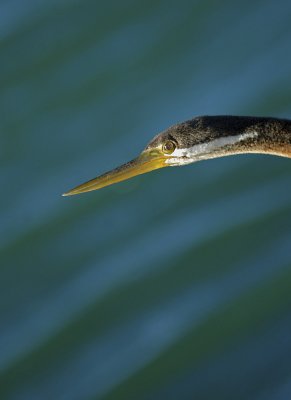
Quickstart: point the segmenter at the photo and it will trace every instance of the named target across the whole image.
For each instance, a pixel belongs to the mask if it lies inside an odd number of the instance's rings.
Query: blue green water
[[[291,6],[289,1],[161,1],[0,0],[0,398],[5,399],[45,400],[110,399],[285,400],[291,397],[291,160],[267,156],[249,155],[207,161],[180,168],[168,168],[86,195],[64,198],[59,195],[72,187],[136,156],[156,133],[179,121],[206,114],[262,115],[291,118]]]

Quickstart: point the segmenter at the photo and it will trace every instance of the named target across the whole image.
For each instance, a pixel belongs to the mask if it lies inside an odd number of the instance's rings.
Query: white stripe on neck
[[[233,136],[228,136],[215,139],[209,142],[195,145],[189,148],[180,149],[176,149],[170,156],[166,163],[171,164],[176,164],[177,162],[180,164],[185,164],[193,162],[199,156],[208,154],[218,149],[228,145],[232,145],[242,141],[246,139],[258,137],[258,133],[255,131],[252,132],[248,132]],[[179,160],[180,157],[184,157],[189,158],[182,161],[182,159]]]

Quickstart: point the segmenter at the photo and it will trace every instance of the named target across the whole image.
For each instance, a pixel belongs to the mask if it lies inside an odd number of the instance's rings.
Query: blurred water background
[[[68,399],[160,399],[285,400],[291,398],[291,160],[267,156],[249,155],[212,160],[181,168],[167,168],[90,194],[68,198],[59,197],[64,191],[136,156],[155,134],[173,124],[197,115],[225,114],[291,117],[291,3],[287,1],[262,0],[233,2],[229,0],[166,1],[20,0],[0,0],[0,181],[0,399]]]

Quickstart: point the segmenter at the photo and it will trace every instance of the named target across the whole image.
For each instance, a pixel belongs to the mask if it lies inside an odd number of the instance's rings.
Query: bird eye
[[[176,148],[176,144],[173,141],[169,140],[167,141],[163,144],[163,152],[167,154],[169,154],[173,153]]]

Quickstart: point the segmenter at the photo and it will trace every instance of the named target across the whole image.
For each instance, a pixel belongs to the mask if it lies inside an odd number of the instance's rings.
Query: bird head
[[[206,159],[218,157],[222,155],[232,154],[239,151],[236,145],[256,136],[256,132],[247,132],[242,134],[243,129],[248,122],[248,119],[233,119],[237,117],[219,116],[211,117],[205,116],[192,119],[173,126],[164,131],[153,138],[137,158],[89,181],[80,185],[63,195],[68,196],[99,189],[112,184],[158,169],[170,166],[179,166]]]
[[[173,126],[153,138],[148,144],[138,157],[112,170],[78,186],[75,188],[62,195],[66,196],[73,195],[95,190],[105,187],[110,185],[133,177],[142,174],[158,169],[170,166],[182,165],[191,162],[183,150],[189,141],[189,124],[185,121],[184,123]]]

